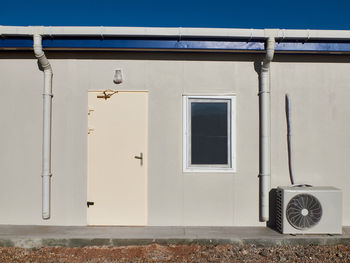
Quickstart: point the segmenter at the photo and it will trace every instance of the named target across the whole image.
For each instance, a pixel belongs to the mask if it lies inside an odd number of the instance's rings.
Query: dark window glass
[[[228,119],[227,102],[191,102],[191,164],[207,165],[214,164],[228,164]]]

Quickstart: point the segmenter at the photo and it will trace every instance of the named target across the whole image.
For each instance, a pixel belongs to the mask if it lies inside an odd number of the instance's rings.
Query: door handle
[[[94,205],[94,202],[88,201],[87,202],[87,207]]]
[[[139,159],[140,160],[140,164],[142,167],[143,163],[143,154],[141,151],[140,156],[134,156],[135,159]]]

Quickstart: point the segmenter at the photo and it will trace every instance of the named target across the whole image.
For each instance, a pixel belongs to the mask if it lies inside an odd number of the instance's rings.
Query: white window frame
[[[218,95],[183,95],[183,172],[236,172],[236,95],[224,95],[226,96]],[[190,151],[191,135],[190,126],[191,116],[189,116],[190,110],[190,103],[195,100],[198,101],[218,100],[217,101],[223,100],[227,101],[228,99],[230,102],[230,124],[228,125],[230,128],[229,137],[230,135],[229,146],[229,165],[221,165],[217,164],[207,165],[194,165],[190,164]]]

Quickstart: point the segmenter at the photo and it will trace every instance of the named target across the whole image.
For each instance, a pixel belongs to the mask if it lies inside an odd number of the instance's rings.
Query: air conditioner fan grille
[[[312,227],[318,223],[321,219],[322,215],[322,207],[320,203],[317,198],[309,194],[298,194],[291,199],[288,204],[286,210],[286,216],[289,223],[295,228],[299,230],[304,230]]]

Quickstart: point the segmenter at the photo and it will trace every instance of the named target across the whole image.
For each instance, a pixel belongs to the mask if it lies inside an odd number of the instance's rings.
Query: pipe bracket
[[[258,174],[258,178],[263,177],[269,177],[272,175],[270,174]]]
[[[259,96],[265,93],[268,94],[272,93],[269,91],[259,91],[257,95]]]

